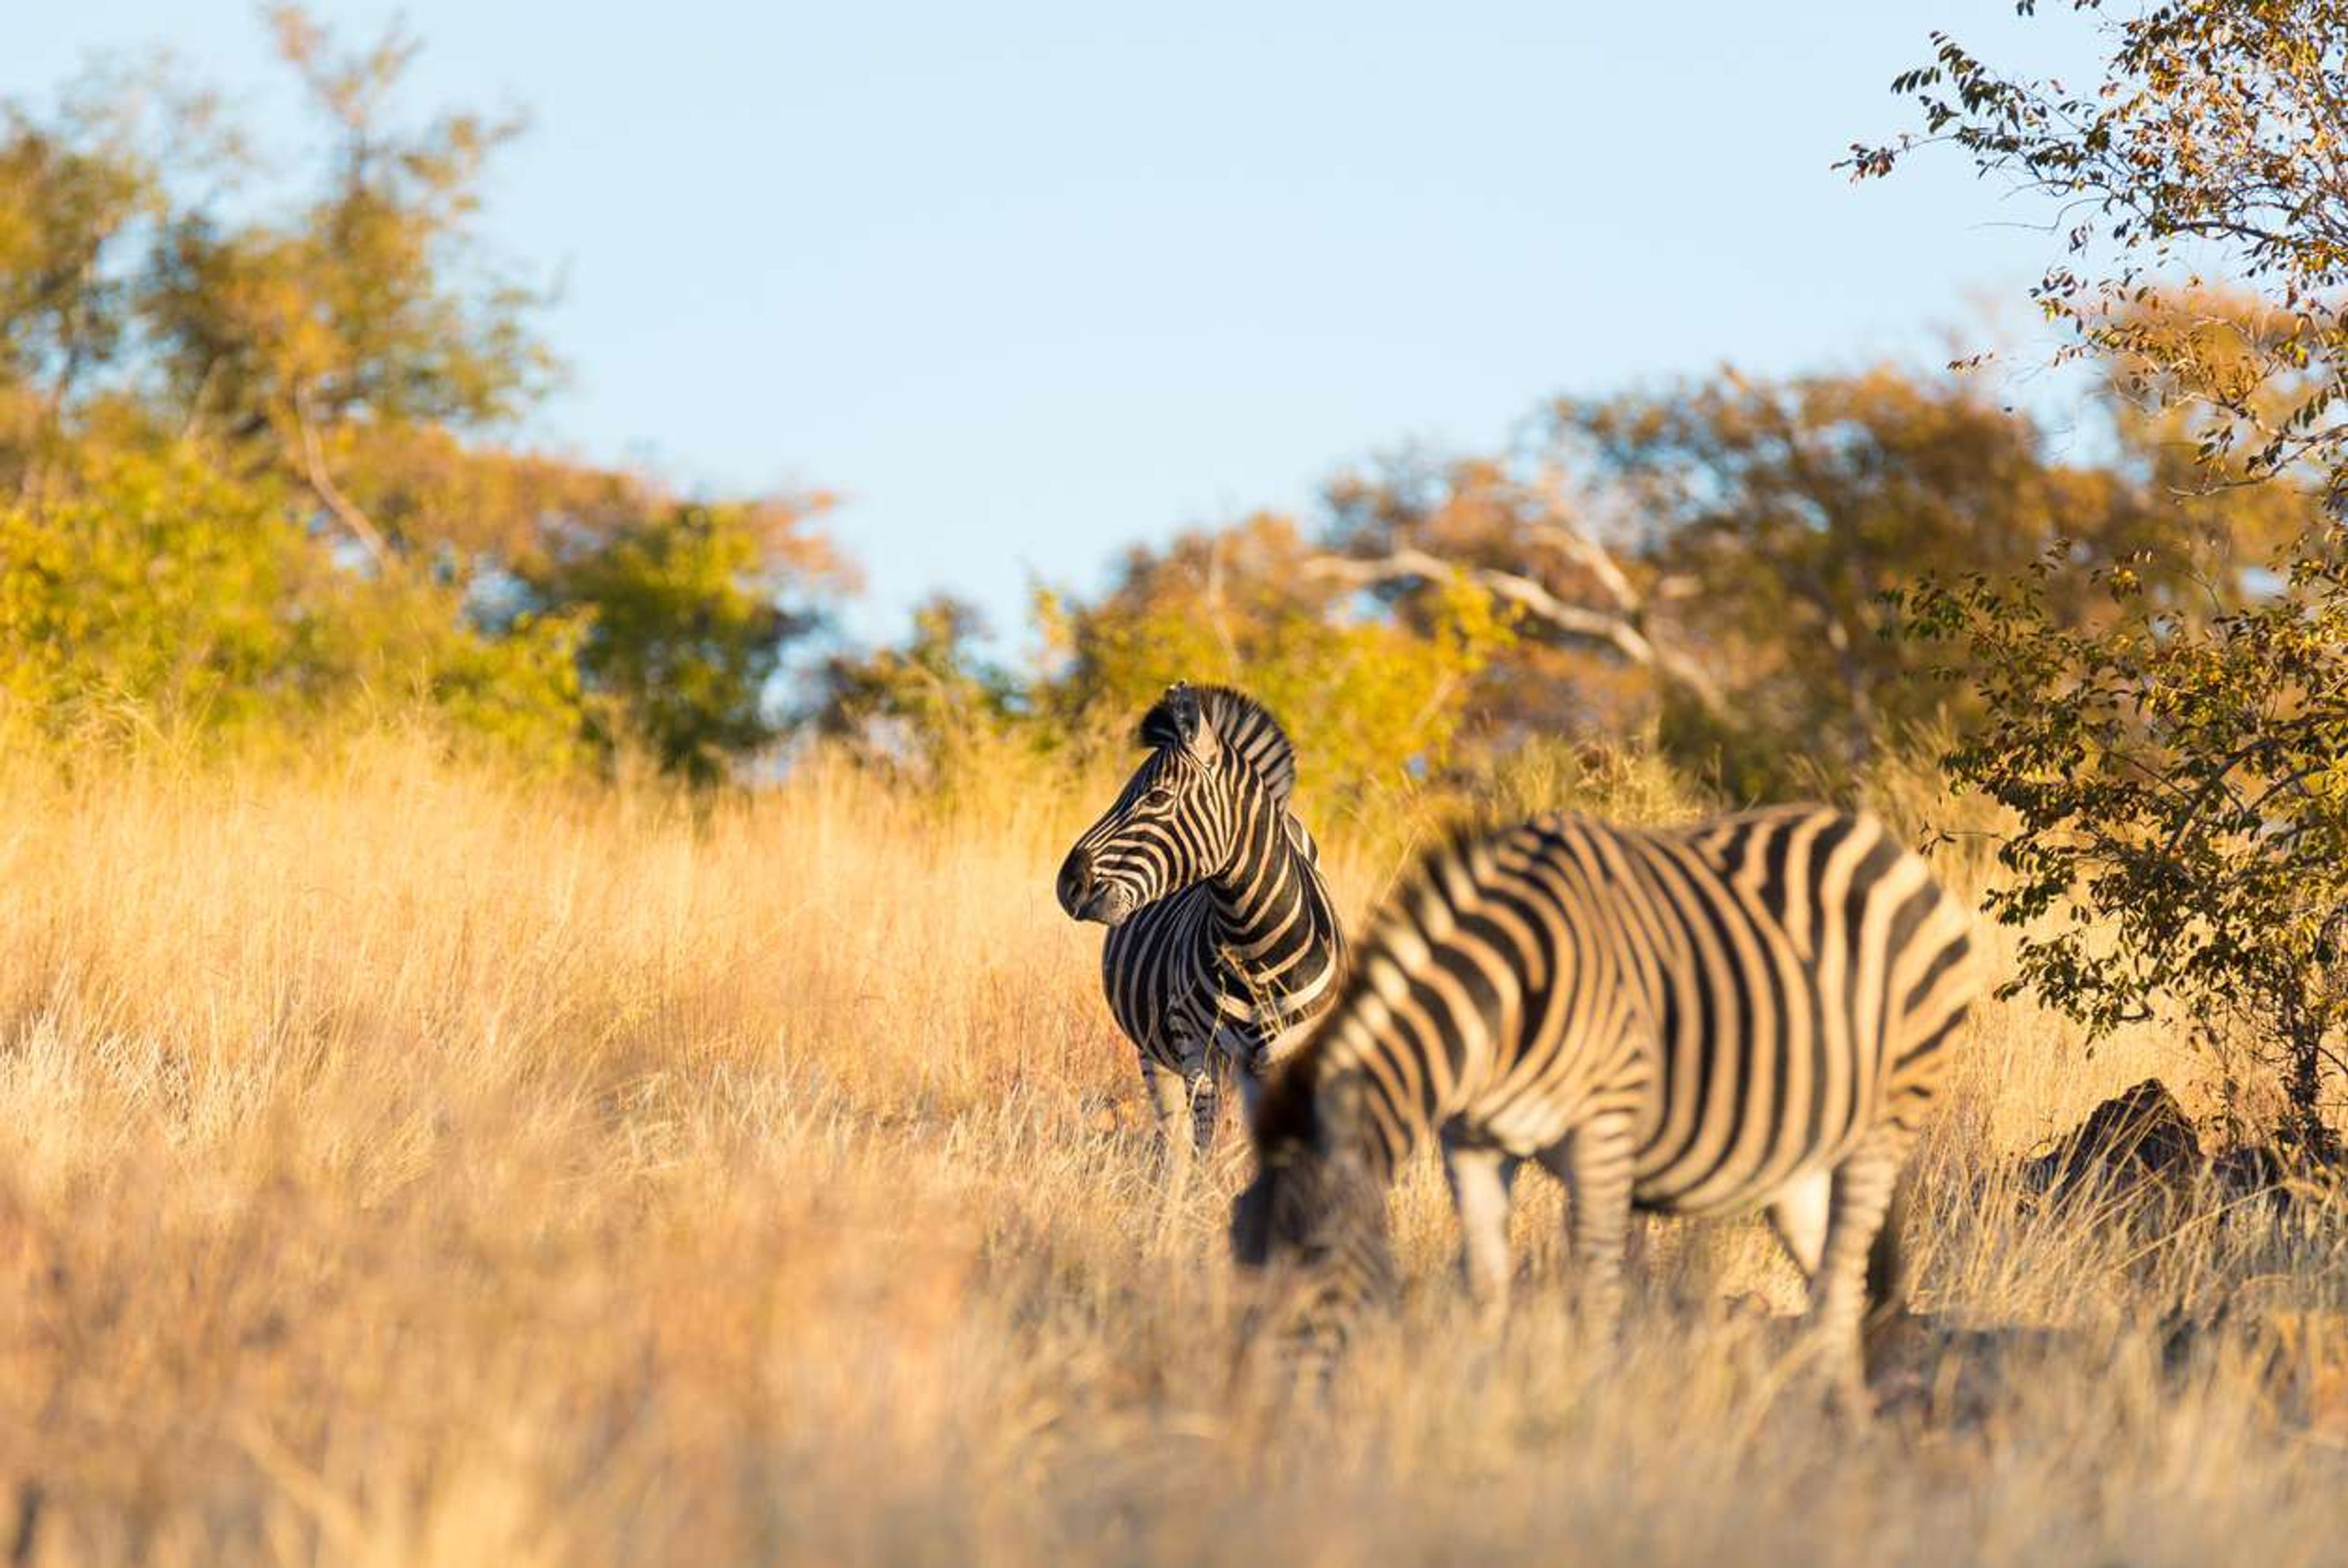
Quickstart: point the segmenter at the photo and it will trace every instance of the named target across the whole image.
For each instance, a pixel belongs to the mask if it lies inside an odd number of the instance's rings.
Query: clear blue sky
[[[1093,588],[1121,548],[1261,505],[1303,507],[1334,467],[1399,443],[1495,444],[1540,399],[1698,373],[1725,361],[1766,373],[1931,353],[1983,294],[2017,300],[2054,243],[1952,154],[1862,188],[1828,169],[1849,141],[1910,123],[1885,84],[1944,26],[1994,60],[2060,70],[2092,57],[2067,6],[2017,23],[2009,0],[1833,0],[1804,5],[1475,4],[902,5],[407,0],[400,11],[426,43],[414,100],[524,108],[535,128],[497,168],[488,223],[494,244],[565,287],[545,327],[574,374],[530,435],[587,457],[644,460],[680,485],[717,489],[825,487],[844,496],[833,526],[870,583],[846,625],[866,638],[896,634],[907,606],[941,586],[974,599],[1015,636],[1029,578]],[[167,46],[213,80],[247,91],[263,127],[291,123],[255,10],[240,0],[6,0],[0,93],[45,92],[94,52]],[[355,38],[392,15],[372,0],[325,0],[317,12]]]

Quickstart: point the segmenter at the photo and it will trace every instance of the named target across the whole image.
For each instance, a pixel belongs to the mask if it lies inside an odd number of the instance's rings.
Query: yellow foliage
[[[0,507],[0,690],[19,725],[60,741],[161,735],[195,742],[312,743],[319,723],[425,720],[450,736],[541,767],[565,768],[584,762],[582,695],[571,656],[577,629],[556,620],[526,625],[494,641],[465,629],[454,591],[397,568],[366,577],[335,562],[326,545],[297,526],[274,487],[242,485],[185,455],[170,457],[94,456],[72,500]]]
[[[1442,589],[1415,627],[1313,590],[1302,566],[1310,552],[1286,519],[1259,516],[1224,535],[1182,542],[1164,560],[1137,559],[1122,589],[1101,605],[1073,614],[1060,635],[1075,657],[1071,677],[1055,696],[1061,712],[1128,726],[1174,681],[1226,684],[1248,692],[1278,717],[1300,750],[1300,788],[1320,798],[1349,803],[1364,790],[1406,790],[1448,765],[1468,712],[1463,701],[1472,678],[1515,641],[1514,620],[1491,596],[1462,584]]]

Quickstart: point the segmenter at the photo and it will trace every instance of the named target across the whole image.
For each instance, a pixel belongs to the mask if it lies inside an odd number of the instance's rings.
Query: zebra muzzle
[[[1107,927],[1117,926],[1129,915],[1133,907],[1130,897],[1121,887],[1107,886],[1096,889],[1074,913],[1076,919],[1095,921]]]
[[[1082,921],[1095,921],[1113,927],[1132,912],[1132,900],[1125,889],[1096,881],[1089,858],[1080,852],[1073,852],[1063,865],[1057,879],[1057,893],[1062,908],[1073,918]]]

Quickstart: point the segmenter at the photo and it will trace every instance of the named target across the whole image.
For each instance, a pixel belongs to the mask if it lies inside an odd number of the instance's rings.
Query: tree
[[[1073,733],[1091,728],[1084,715],[1111,715],[1121,745],[1131,722],[1175,681],[1238,685],[1265,703],[1281,720],[1306,759],[1308,788],[1343,791],[1406,785],[1447,766],[1464,718],[1464,699],[1478,672],[1514,639],[1512,618],[1480,589],[1437,592],[1406,622],[1353,601],[1353,586],[1313,569],[1325,559],[1288,518],[1259,513],[1223,531],[1187,535],[1161,552],[1138,548],[1128,557],[1115,589],[1096,603],[1063,609],[1047,629],[1066,664],[1043,694],[1042,708]]]
[[[2091,93],[1999,72],[1937,32],[1935,59],[1896,78],[1894,91],[1916,94],[1928,141],[1953,142],[1982,169],[2055,200],[2068,254],[2048,269],[2034,294],[2047,315],[2073,331],[2072,353],[2096,353],[2140,366],[2142,389],[2157,402],[2191,414],[2202,455],[2219,477],[2253,480],[2298,473],[2343,496],[2348,327],[2348,5],[2340,0],[2172,0],[2102,26],[2111,47],[2103,80]],[[2193,286],[2209,270],[2229,272],[2262,306],[2254,322],[2209,333],[2145,306],[2178,282]],[[1889,145],[1853,145],[1850,166],[1860,178],[1888,175],[1921,141],[1913,135]],[[2100,11],[2099,0],[2074,0],[2075,10]]]
[[[1682,585],[1673,601],[1724,671],[1742,731],[1770,751],[1797,745],[1827,774],[1846,772],[1929,720],[1976,721],[1979,707],[1962,688],[1923,679],[1929,658],[1897,631],[1890,596],[1922,574],[1958,561],[1994,577],[2022,570],[2061,539],[2082,568],[2107,565],[2166,544],[2160,569],[2144,568],[2146,590],[2194,614],[2209,589],[2225,603],[2239,600],[2243,571],[2259,562],[2260,525],[2239,507],[2211,507],[2193,519],[2147,478],[2153,456],[2131,443],[2135,425],[2113,431],[2116,464],[2064,462],[2032,420],[1992,403],[1971,381],[1878,369],[1761,383],[1732,372],[1667,395],[1560,403],[1555,420],[1642,526],[1642,555],[1664,579]],[[2058,625],[2079,625],[2097,613],[2093,596],[2072,590],[2046,607]]]
[[[577,668],[577,616],[525,616],[487,637],[466,623],[458,590],[413,576],[362,577],[342,569],[323,539],[300,525],[273,481],[236,481],[185,451],[161,456],[86,455],[67,499],[0,504],[0,705],[15,723],[59,742],[86,742],[129,730],[193,740],[314,734],[322,722],[362,720],[388,703],[400,712],[433,714],[458,744],[484,746],[531,768],[561,771],[586,761],[586,704]]]
[[[1516,611],[1519,639],[1479,674],[1473,699],[1492,734],[1614,732],[1653,719],[1667,753],[1720,773],[1734,794],[1763,794],[1849,774],[1879,746],[1931,719],[1969,723],[1978,712],[1962,686],[1929,681],[1925,651],[1899,638],[1891,592],[1952,560],[2001,572],[2022,569],[2063,537],[2085,567],[2130,559],[2150,544],[2180,545],[2146,589],[2198,615],[2212,587],[2230,603],[2278,531],[2304,526],[2308,514],[2234,494],[2187,506],[2163,487],[2170,433],[2137,405],[2106,398],[2108,463],[2065,461],[2033,421],[1995,405],[1970,381],[1881,366],[1857,373],[1762,382],[1731,371],[1662,392],[1557,400],[1517,452],[1439,462],[1404,457],[1333,485],[1328,538],[1341,557],[1320,569],[1338,581],[1372,589],[1405,620],[1430,587],[1477,588]],[[2099,613],[2095,595],[2075,591],[2049,610],[2066,625]]]
[[[1554,453],[1433,459],[1409,453],[1334,480],[1326,489],[1331,558],[1314,564],[1323,580],[1371,591],[1406,624],[1418,624],[1431,607],[1444,614],[1465,595],[1487,595],[1511,616],[1515,637],[1480,671],[1473,700],[1488,726],[1519,734],[1618,731],[1634,724],[1654,702],[1725,722],[1726,698],[1695,647],[1679,641],[1663,607],[1683,587],[1601,538],[1583,516],[1586,501]]]
[[[140,103],[158,96],[191,160],[204,156],[191,101],[100,79],[67,94],[53,111],[40,115],[23,103],[0,104],[0,494],[29,501],[45,494],[69,439],[67,425],[130,351],[139,328],[141,299],[135,269],[121,258],[165,206],[160,169],[145,147]]]
[[[2306,497],[2267,487],[2180,497],[2173,419],[2120,393],[2128,366],[2111,366],[2095,463],[2066,458],[2034,422],[1998,406],[1965,378],[1885,367],[1766,382],[1730,372],[1656,393],[1558,401],[1541,410],[1525,440],[1495,454],[1389,456],[1334,478],[1312,522],[1263,513],[1130,555],[1110,591],[1088,601],[1047,596],[1044,629],[1059,665],[1026,683],[978,654],[967,616],[946,605],[925,610],[903,646],[833,662],[826,724],[933,773],[963,736],[1021,732],[1041,746],[1117,724],[1176,679],[1226,681],[1265,695],[1341,785],[1489,768],[1527,743],[1654,733],[1663,754],[1750,799],[1847,782],[1876,748],[1945,718],[1962,734],[1983,717],[1971,683],[1931,679],[1940,653],[1901,637],[1898,590],[1953,560],[2001,577],[2024,570],[2059,542],[2080,571],[2050,580],[2049,622],[2075,632],[2115,614],[2085,573],[2129,561],[2145,600],[2188,625],[2243,603],[2271,546],[2315,515]]]
[[[1954,776],[2014,808],[2018,822],[2001,852],[2014,878],[1992,907],[2014,925],[2060,914],[2056,934],[2024,938],[2023,980],[2097,1029],[2165,995],[2197,1017],[2236,1016],[2284,1067],[2293,1133],[2310,1153],[2336,1158],[2339,1144],[2323,1119],[2322,1072],[2348,1027],[2348,985],[2341,984],[2348,736],[2348,585],[2336,509],[2348,502],[2348,422],[2341,409],[2348,276],[2348,6],[2324,0],[2173,0],[2104,27],[2111,50],[2103,82],[2088,95],[2000,74],[1938,34],[1936,59],[1893,84],[1920,97],[1926,134],[2063,204],[2069,251],[2035,290],[2045,313],[2071,331],[2063,354],[2103,354],[2134,408],[2190,441],[2199,488],[2269,487],[2291,513],[2296,491],[2323,495],[2334,516],[2308,525],[2260,593],[2208,617],[2188,618],[2147,602],[2141,583],[2164,553],[2094,575],[2118,613],[2083,633],[2058,630],[2047,607],[2076,588],[2077,567],[2061,557],[2013,583],[1967,578],[1917,595],[1922,623],[1985,666],[1992,729],[1949,758]],[[2233,275],[2243,293],[2217,311],[2185,264]],[[1917,143],[1854,150],[1859,176],[1887,174]]]
[[[1982,726],[1947,759],[1953,774],[2011,810],[2018,825],[1999,848],[2009,880],[1991,892],[1989,908],[2019,928],[2017,980],[2099,1031],[2145,1015],[2156,998],[2172,997],[2200,1024],[2242,1026],[2279,1053],[2292,1114],[2288,1134],[2310,1156],[2335,1160],[2342,1149],[2322,1117],[2322,1069],[2343,1066],[2336,1037],[2348,1017],[2348,691],[2342,650],[2348,647],[2348,558],[2302,561],[2284,590],[2190,628],[2147,599],[2140,578],[2125,567],[2094,575],[2116,613],[2093,631],[2067,630],[2048,615],[2044,579],[2074,574],[2062,560],[2013,586],[1979,575],[1921,589],[1911,600],[1921,628],[1966,641],[1987,708]],[[2074,900],[2090,917],[2043,927],[2044,917]]]
[[[607,748],[624,739],[642,742],[664,770],[701,785],[719,781],[731,759],[760,752],[781,733],[768,692],[786,646],[812,625],[812,612],[784,607],[788,576],[778,563],[810,564],[829,558],[800,530],[805,514],[788,507],[677,504],[539,553],[520,571],[523,600],[538,615],[578,613],[584,622],[579,665],[589,690],[610,698],[619,723],[598,726],[596,736]]]
[[[863,654],[836,653],[826,664],[815,720],[818,730],[847,746],[860,761],[936,787],[951,787],[963,766],[1006,743],[1045,750],[1059,737],[1034,723],[1033,694],[1018,676],[990,657],[980,645],[987,628],[979,610],[950,596],[937,596],[915,608],[905,643]]]
[[[18,498],[0,568],[51,573],[23,597],[20,631],[60,606],[117,600],[98,662],[2,649],[51,720],[77,703],[54,682],[86,678],[93,704],[153,702],[178,725],[242,712],[291,712],[267,692],[184,702],[169,683],[120,678],[141,639],[180,625],[211,651],[187,667],[283,683],[304,658],[318,661],[305,684],[327,692],[355,672],[353,637],[379,636],[390,659],[375,689],[403,693],[439,718],[520,736],[533,730],[511,707],[531,692],[586,756],[640,743],[677,774],[704,783],[776,737],[768,682],[845,571],[813,524],[824,497],[682,499],[638,474],[503,448],[496,438],[558,372],[537,332],[540,295],[482,250],[477,227],[486,161],[517,132],[513,123],[457,110],[413,121],[401,102],[417,44],[396,26],[369,46],[346,50],[295,5],[268,12],[278,48],[325,131],[324,160],[290,189],[232,151],[240,140],[214,102],[170,80],[98,78],[47,115],[0,105],[0,496]],[[221,599],[206,631],[170,596],[183,566]],[[498,662],[503,644],[533,671],[555,652],[572,663],[565,682],[504,682]],[[267,637],[267,658],[220,665],[232,644],[211,637],[232,619]],[[127,573],[110,552],[137,534],[152,549],[196,554]],[[232,549],[214,528],[225,494],[239,517],[277,516]],[[151,510],[157,496],[192,507],[180,524]],[[255,569],[225,571],[221,548]]]
[[[183,426],[209,431],[231,455],[295,477],[360,547],[379,562],[394,544],[365,507],[366,487],[349,478],[351,450],[369,435],[424,425],[460,431],[489,426],[519,412],[543,384],[554,363],[529,326],[538,296],[476,263],[470,231],[487,159],[520,128],[466,112],[442,115],[417,131],[394,126],[390,113],[418,45],[396,26],[371,47],[345,56],[300,7],[278,5],[268,13],[282,58],[297,73],[331,137],[324,186],[291,214],[224,221],[210,205],[179,210],[168,224],[149,273],[147,313],[170,402]]]

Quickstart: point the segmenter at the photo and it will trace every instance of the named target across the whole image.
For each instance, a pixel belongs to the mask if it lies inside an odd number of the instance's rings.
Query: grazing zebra
[[[1898,1221],[1885,1224],[1897,1177],[1948,1061],[1944,1048],[1978,989],[1968,915],[1876,821],[1815,806],[1759,811],[1680,831],[1632,830],[1557,814],[1493,835],[1462,835],[1433,853],[1381,917],[1335,1006],[1265,1088],[1253,1110],[1261,1172],[1233,1208],[1233,1248],[1242,1266],[1289,1265],[1283,1348],[1318,1358],[1323,1372],[1362,1303],[1392,1288],[1384,1194],[1402,1159],[1429,1132],[1440,1138],[1464,1235],[1463,1268],[1473,1301],[1489,1317],[1506,1311],[1509,1189],[1519,1162],[1532,1157],[1568,1184],[1570,1246],[1596,1320],[1613,1322],[1632,1209],[1707,1216],[1765,1207],[1785,1248],[1809,1280],[1815,1339],[1846,1378],[1858,1374],[1867,1296],[1890,1307],[1900,1291]]]
[[[1150,753],[1106,814],[1073,845],[1057,876],[1058,900],[1072,917],[1104,923],[1103,983],[1117,1023],[1135,1043],[1179,1184],[1214,1132],[1219,1061],[1236,1062],[1251,1084],[1334,997],[1344,946],[1312,838],[1287,809],[1296,769],[1288,737],[1264,708],[1235,691],[1176,683],[1141,720],[1137,739]]]

